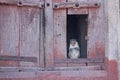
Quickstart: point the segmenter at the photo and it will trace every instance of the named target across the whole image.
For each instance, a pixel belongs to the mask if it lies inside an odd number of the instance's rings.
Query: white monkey
[[[69,58],[74,59],[78,59],[80,56],[80,48],[77,41],[75,40],[77,39],[72,39],[70,40],[69,53],[68,54]]]

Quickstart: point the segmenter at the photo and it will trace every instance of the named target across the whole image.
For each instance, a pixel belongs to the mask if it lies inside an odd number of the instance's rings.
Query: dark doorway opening
[[[87,40],[85,39],[87,35],[87,23],[88,15],[84,14],[86,15],[67,15],[67,57],[69,58],[68,54],[69,50],[70,40],[72,39],[76,39],[78,42],[80,49],[80,58],[87,58]]]

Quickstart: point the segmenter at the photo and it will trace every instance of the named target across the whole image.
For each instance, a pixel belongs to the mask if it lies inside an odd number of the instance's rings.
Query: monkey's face
[[[70,41],[70,45],[75,46],[75,45],[77,41],[75,39],[71,39]]]

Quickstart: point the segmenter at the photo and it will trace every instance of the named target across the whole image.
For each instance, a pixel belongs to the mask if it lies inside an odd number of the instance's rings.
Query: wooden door
[[[16,56],[20,55],[18,53],[19,49],[18,51],[19,36],[19,32],[18,34],[19,30],[19,11],[17,7],[16,6],[12,6],[0,5],[0,55],[9,56]],[[12,61],[0,61],[0,66],[18,66],[18,62]]]
[[[42,16],[41,1],[39,0],[25,0],[21,1],[17,0],[3,0],[5,1],[0,0],[1,5],[0,6],[0,55],[3,60],[1,61],[0,62],[0,66],[20,66],[24,67],[41,66],[39,65],[43,66],[44,60],[42,56],[41,58],[41,54],[43,56],[43,37],[42,22],[41,24]]]
[[[76,27],[71,28],[71,30],[67,30],[67,25],[71,26],[73,25],[73,27],[75,22],[75,26],[77,25],[79,26],[78,30],[76,30],[77,33],[71,33],[71,35],[74,34],[73,36],[80,36],[78,37],[77,38],[79,43],[81,47],[81,51],[80,51],[82,55],[81,56],[79,59],[82,58],[103,58],[105,53],[105,25],[104,18],[105,20],[104,10],[104,6],[103,0],[66,0],[53,0],[54,6],[54,25],[54,58],[56,62],[56,59],[68,59],[67,55],[68,51],[69,41],[66,39],[70,39],[69,35],[70,34],[66,32],[69,31],[76,31],[73,29]],[[69,23],[71,22],[67,22],[67,20],[69,16],[73,16],[75,18],[71,18],[71,21],[74,23],[72,24]],[[61,64],[63,65],[57,64],[60,66],[68,66],[67,64],[65,65]],[[82,28],[82,26],[86,26],[86,28]],[[82,17],[85,16],[85,18]],[[81,31],[80,29],[81,26]],[[77,19],[78,18],[80,19]],[[82,20],[83,19],[85,20]]]

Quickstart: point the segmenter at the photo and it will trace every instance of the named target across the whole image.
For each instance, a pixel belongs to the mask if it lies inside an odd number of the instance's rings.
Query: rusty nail
[[[86,64],[87,67],[88,65],[88,63],[84,63]]]
[[[42,4],[41,6],[43,9],[44,5],[44,4]]]
[[[93,4],[96,6],[98,6],[98,3]]]
[[[19,69],[19,72],[23,71]]]
[[[55,4],[54,7],[57,8],[58,6],[59,5]]]
[[[50,6],[50,3],[45,4],[48,6]]]
[[[23,2],[19,1],[18,4],[21,5],[22,3]]]
[[[61,36],[63,34],[57,34],[57,36]]]
[[[78,7],[79,7],[79,3],[76,3],[75,6]]]

